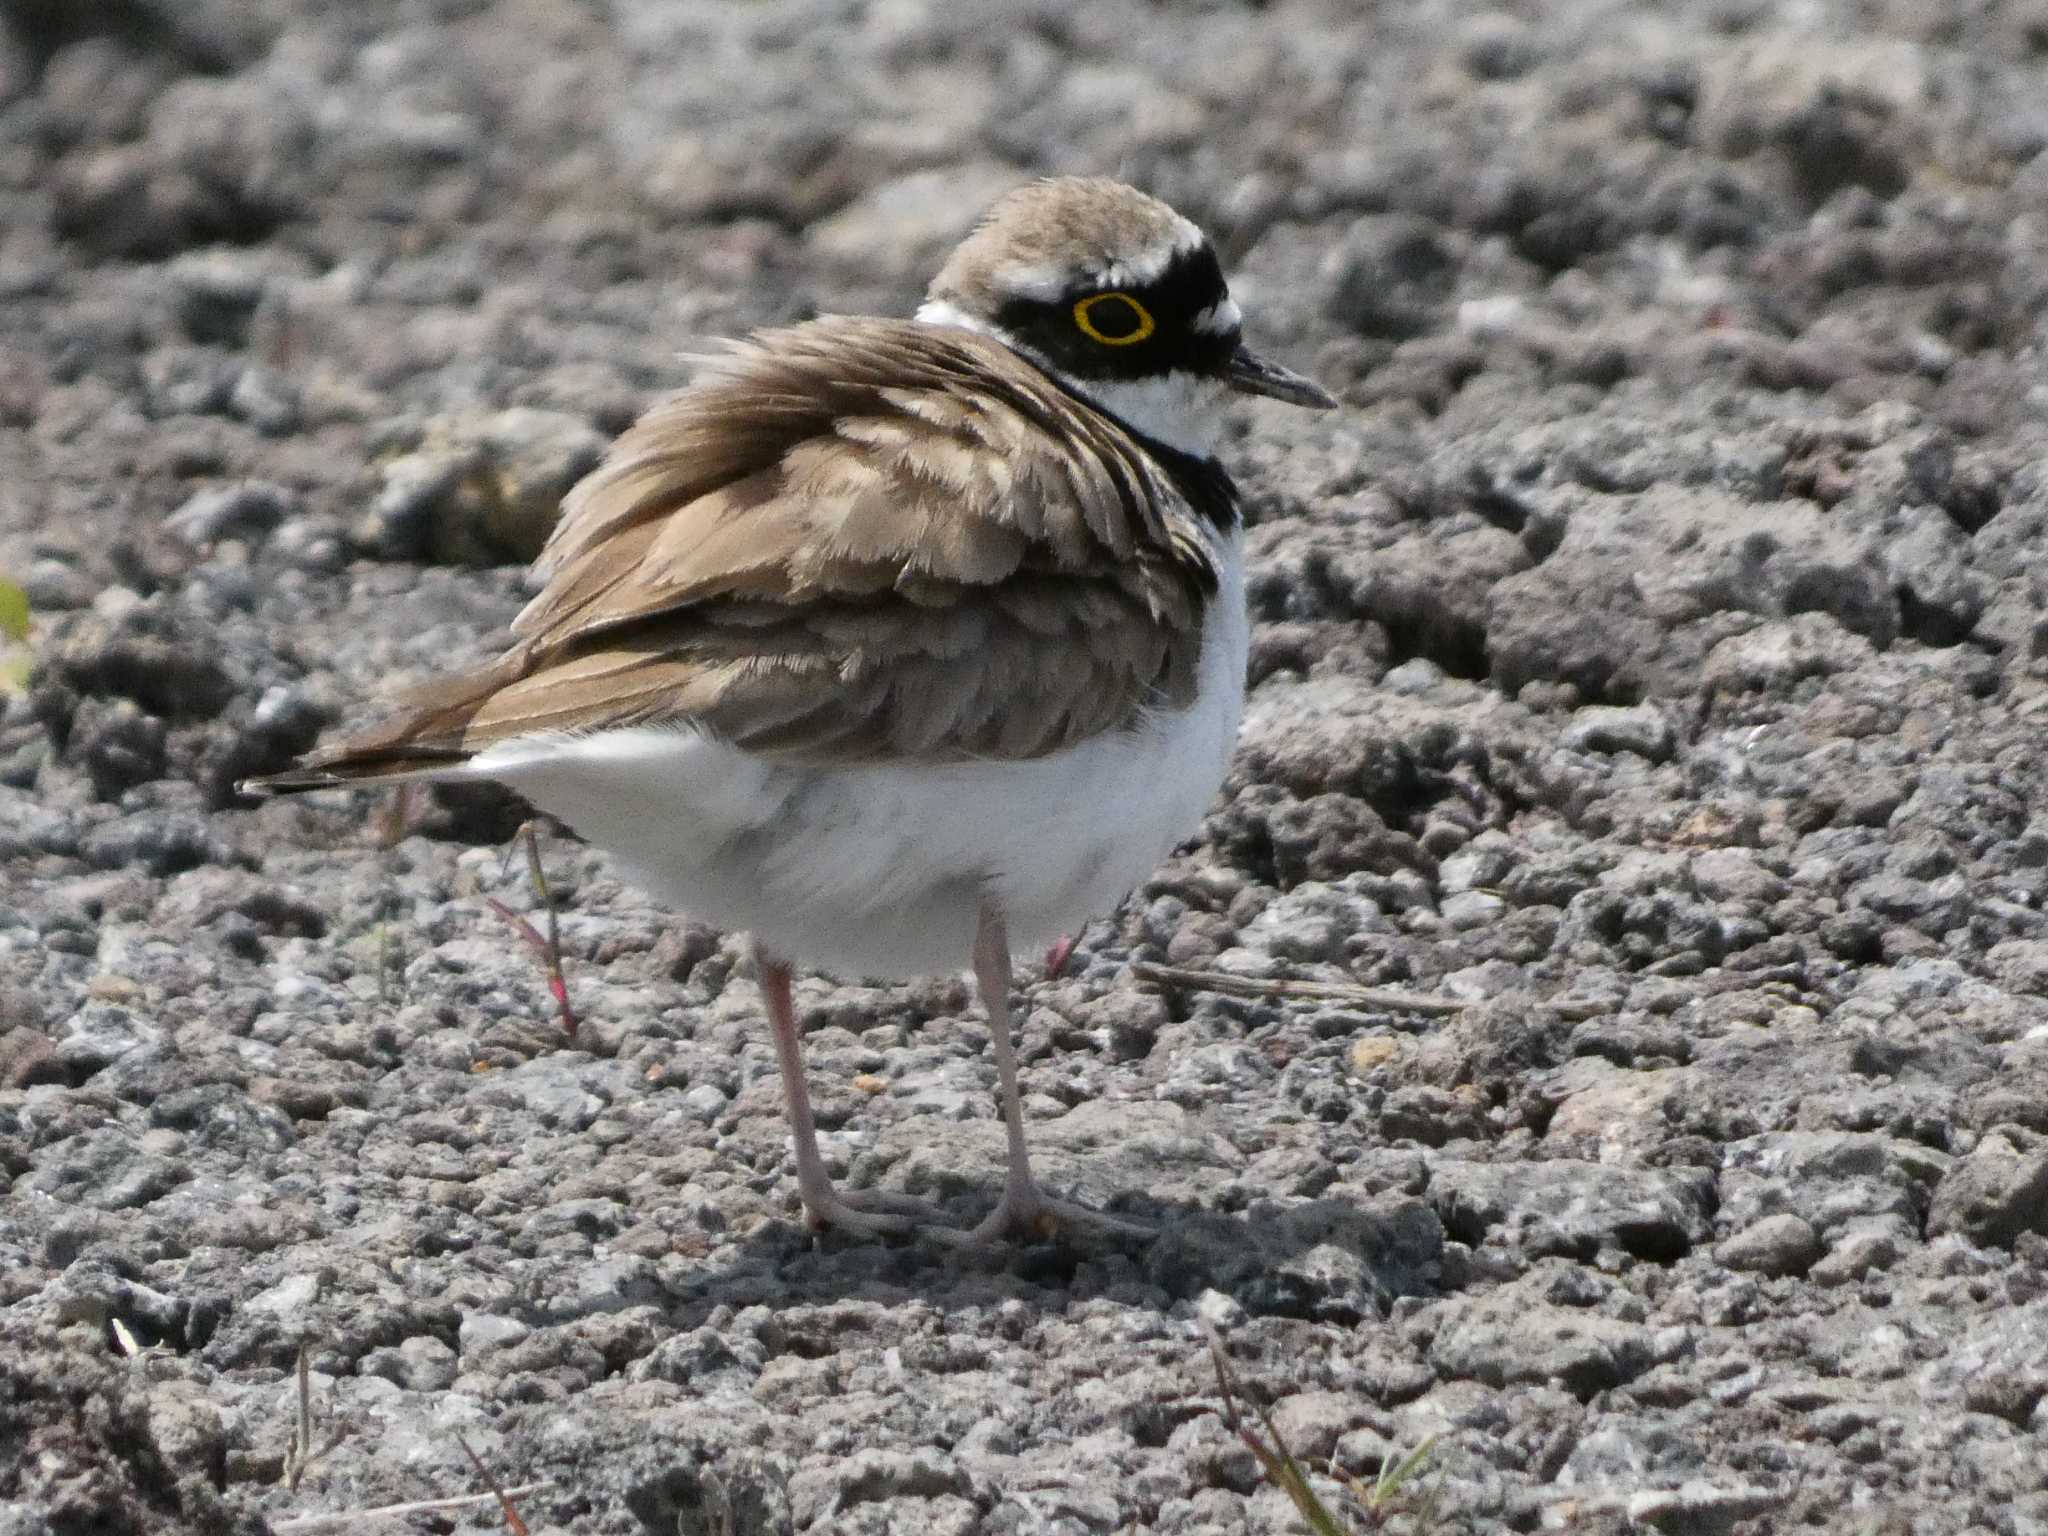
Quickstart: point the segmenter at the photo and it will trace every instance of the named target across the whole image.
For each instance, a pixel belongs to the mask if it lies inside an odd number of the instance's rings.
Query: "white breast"
[[[1241,541],[1234,535],[1219,549],[1221,584],[1205,623],[1196,695],[1188,709],[1153,714],[1136,729],[1102,735],[1064,752],[1029,761],[815,768],[768,762],[689,730],[657,727],[518,739],[493,748],[468,765],[466,775],[501,780],[617,858],[630,879],[683,913],[727,930],[747,930],[791,961],[849,975],[896,977],[954,971],[966,965],[983,892],[999,904],[1018,952],[1034,950],[1110,909],[1197,828],[1223,777],[1242,709],[1249,629],[1242,591]]]

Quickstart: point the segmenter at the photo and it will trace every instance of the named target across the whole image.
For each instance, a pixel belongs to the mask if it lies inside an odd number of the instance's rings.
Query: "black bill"
[[[1223,375],[1228,384],[1239,392],[1266,396],[1290,404],[1317,409],[1328,409],[1339,405],[1337,399],[1312,379],[1261,358],[1240,344],[1224,366]]]

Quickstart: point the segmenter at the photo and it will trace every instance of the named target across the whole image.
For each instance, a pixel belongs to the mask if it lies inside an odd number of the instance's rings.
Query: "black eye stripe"
[[[1221,368],[1236,345],[1236,334],[1194,329],[1196,319],[1228,299],[1227,287],[1213,251],[1206,245],[1178,253],[1159,276],[1146,283],[1083,283],[1058,298],[1012,297],[993,316],[998,325],[1058,369],[1079,377],[1142,378],[1177,370],[1212,372]],[[1149,334],[1111,346],[1086,336],[1076,323],[1074,307],[1102,294],[1128,294],[1155,322]],[[1126,307],[1113,303],[1093,305],[1090,312],[1105,337],[1118,334],[1098,322],[1114,320]]]

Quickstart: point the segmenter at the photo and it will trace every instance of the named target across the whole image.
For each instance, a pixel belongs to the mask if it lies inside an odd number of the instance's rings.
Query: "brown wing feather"
[[[539,565],[547,583],[514,622],[515,646],[491,668],[434,686],[397,719],[308,761],[322,783],[458,759],[520,734],[690,721],[751,750],[827,761],[1038,756],[1192,698],[1204,604],[1216,577],[1195,513],[1138,442],[999,344],[964,331],[905,322],[835,318],[758,336],[722,358],[709,377],[648,412],[573,491]]]

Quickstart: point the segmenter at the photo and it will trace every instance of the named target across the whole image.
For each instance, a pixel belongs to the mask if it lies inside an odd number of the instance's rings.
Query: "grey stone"
[[[1676,1488],[1638,1492],[1627,1497],[1625,1511],[1629,1521],[1678,1536],[1720,1536],[1742,1522],[1770,1514],[1787,1504],[1789,1496],[1776,1490],[1750,1485],[1719,1485],[1702,1482],[1687,1482]]]
[[[1435,1280],[1442,1253],[1442,1230],[1429,1208],[1413,1200],[1388,1200],[1375,1209],[1361,1211],[1342,1201],[1320,1200],[1285,1206],[1261,1205],[1241,1219],[1187,1216],[1170,1224],[1146,1254],[1147,1273],[1171,1295],[1194,1296],[1212,1290],[1229,1294],[1247,1313],[1350,1322],[1378,1314],[1398,1296],[1423,1293]]]
[[[297,392],[288,380],[267,368],[252,366],[242,370],[235,380],[225,403],[231,414],[267,435],[284,436],[292,432],[300,421],[300,407]]]
[[[170,1157],[145,1151],[137,1140],[116,1130],[81,1133],[49,1146],[20,1184],[26,1190],[105,1211],[131,1210],[146,1206],[189,1175],[188,1168]]]
[[[1929,1399],[1954,1404],[2001,1419],[2017,1427],[2031,1427],[2041,1405],[2048,1400],[2048,1363],[2036,1345],[2044,1309],[2040,1299],[1996,1312],[1968,1322],[1954,1348],[1931,1362],[1920,1374],[1919,1386]]]
[[[1446,897],[1440,904],[1441,915],[1454,929],[1465,930],[1479,927],[1496,920],[1508,909],[1505,900],[1486,892],[1468,890]]]
[[[1807,1271],[1817,1283],[1832,1285],[1850,1283],[1870,1274],[1890,1269],[1902,1256],[1908,1235],[1896,1220],[1868,1219],[1848,1223],[1831,1248]]]
[[[1326,1463],[1335,1451],[1341,1437],[1367,1424],[1374,1416],[1369,1406],[1351,1394],[1334,1391],[1295,1393],[1279,1400],[1269,1410],[1273,1427],[1291,1454],[1304,1463]]]
[[[561,498],[601,459],[607,439],[583,420],[563,412],[519,407],[486,416],[455,416],[427,422],[417,447],[382,466],[380,488],[368,516],[357,526],[356,540],[386,558],[427,558],[446,563],[499,563],[532,558],[544,543],[559,514]]]
[[[694,1117],[707,1122],[714,1120],[725,1111],[728,1101],[727,1095],[717,1087],[707,1084],[700,1084],[686,1091],[683,1097],[684,1108]]]
[[[1753,853],[1740,849],[1717,849],[1699,854],[1691,860],[1690,871],[1694,886],[1702,896],[1718,901],[1738,900],[1763,903],[1780,900],[1789,889],[1783,879],[1759,865]]]
[[[1951,1166],[1935,1190],[1926,1221],[1930,1236],[1953,1232],[1985,1245],[2010,1246],[2023,1233],[2048,1234],[2048,1152],[2022,1156],[2008,1146],[1987,1144]]]
[[[1441,230],[1420,217],[1406,213],[1370,216],[1357,220],[1324,259],[1322,276],[1329,293],[1324,305],[1331,318],[1366,335],[1402,340],[1436,329],[1456,275],[1457,251]]]
[[[1673,731],[1663,712],[1650,704],[1630,707],[1596,706],[1577,710],[1564,733],[1565,744],[1577,750],[1606,753],[1629,752],[1658,763],[1667,759],[1673,750]]]
[[[1451,1236],[1469,1244],[1506,1244],[1534,1256],[1566,1254],[1589,1259],[1606,1247],[1674,1259],[1707,1237],[1707,1179],[1692,1170],[1630,1170],[1559,1159],[1527,1166],[1446,1161],[1435,1168],[1428,1196]]]
[[[463,1355],[510,1347],[530,1336],[532,1330],[527,1324],[515,1318],[485,1313],[465,1315],[459,1328],[459,1344]]]
[[[1732,1268],[1774,1275],[1805,1274],[1821,1255],[1822,1245],[1812,1225],[1797,1215],[1782,1213],[1762,1218],[1716,1246],[1715,1258]]]
[[[1434,1339],[1430,1357],[1443,1372],[1497,1386],[1517,1382],[1558,1382],[1581,1400],[1634,1379],[1651,1365],[1654,1353],[1650,1331],[1642,1326],[1575,1310],[1541,1304],[1503,1292],[1456,1308]]]
[[[844,1515],[855,1506],[915,1497],[965,1493],[968,1484],[958,1467],[936,1449],[911,1452],[865,1448],[853,1452],[828,1469],[802,1470],[791,1480],[790,1497],[797,1520],[806,1525]]]
[[[359,1368],[365,1374],[384,1378],[410,1391],[423,1392],[442,1392],[454,1382],[456,1373],[456,1353],[440,1340],[427,1336],[419,1336],[403,1341],[399,1346],[376,1349],[364,1356]]]
[[[209,545],[225,537],[259,537],[293,514],[294,500],[286,488],[270,482],[248,481],[199,491],[188,499],[166,518],[166,524],[195,545]]]
[[[1868,642],[1821,614],[1803,614],[1793,619],[1764,625],[1720,643],[1706,658],[1706,683],[1731,691],[1781,690],[1809,677],[1832,675],[1855,667],[1869,655]]]
[[[1735,1141],[1727,1146],[1718,1219],[1725,1230],[1738,1231],[1761,1217],[1789,1209],[1811,1224],[1827,1243],[1860,1222],[1873,1219],[1915,1222],[1949,1160],[1937,1153],[1875,1133],[1782,1132]]]

